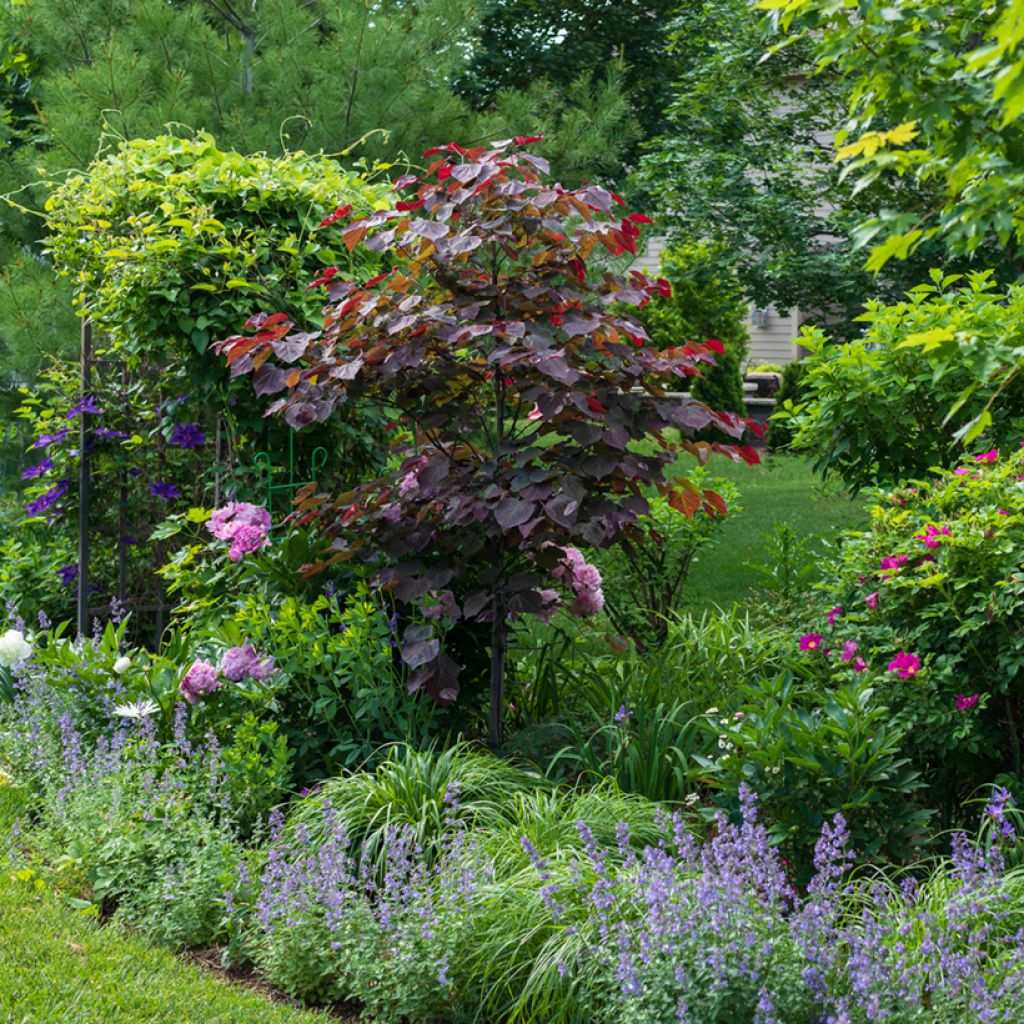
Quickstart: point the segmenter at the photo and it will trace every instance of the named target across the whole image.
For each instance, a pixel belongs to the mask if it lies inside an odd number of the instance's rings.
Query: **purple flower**
[[[876,591],[869,594],[865,597],[865,602],[869,608],[873,610],[877,609],[878,605],[879,593],[880,592]]]
[[[823,639],[822,635],[813,633],[810,633],[800,636],[799,647],[799,651],[817,651],[821,646]]]
[[[79,414],[92,414],[97,415],[102,414],[103,411],[95,405],[95,396],[91,394],[87,394],[76,405],[72,406],[66,415],[67,420],[75,419]]]
[[[209,661],[196,659],[179,682],[179,691],[182,697],[191,704],[196,705],[202,697],[217,690],[221,685],[218,676],[218,671]]]
[[[1007,808],[1015,808],[1015,803],[1011,793],[1004,787],[995,787],[991,799],[986,807],[985,812],[998,827],[1000,835],[1004,838],[1013,839],[1016,833],[1013,823],[1006,818],[1005,813]]]
[[[55,467],[51,457],[45,457],[37,464],[26,469],[22,474],[22,479],[30,479],[44,475]]]
[[[177,487],[173,484],[158,480],[148,486],[148,493],[152,496],[160,498],[165,501],[180,497],[180,493]]]
[[[973,708],[979,702],[979,694],[976,693],[970,696],[962,695],[955,696],[955,705],[958,711],[965,712]]]
[[[835,606],[828,611],[827,615],[827,619],[830,626],[834,625],[837,617],[843,616],[843,610],[842,606]]]
[[[228,649],[222,657],[220,665],[220,672],[227,679],[237,682],[247,678],[251,678],[265,682],[274,672],[274,658],[259,655],[251,644],[246,643],[241,646]]]
[[[848,662],[853,660],[858,649],[858,644],[853,641],[846,641],[843,645],[842,652],[839,659],[843,662]]]
[[[67,478],[59,481],[45,493],[25,506],[25,511],[31,516],[37,516],[51,509],[68,491],[70,487],[70,482]]]
[[[64,566],[56,570],[56,574],[60,577],[61,583],[65,586],[70,586],[72,582],[76,579],[79,573],[79,567],[78,563],[73,563]]]
[[[95,430],[93,436],[97,439],[105,439],[109,440],[126,439],[131,435],[122,431],[102,426]]]
[[[891,660],[887,667],[889,671],[896,672],[902,679],[910,678],[916,674],[920,667],[920,661],[918,657],[911,653],[901,651]]]
[[[171,432],[168,444],[184,449],[195,449],[204,445],[206,440],[205,435],[198,424],[193,422],[175,424]]]
[[[31,447],[35,449],[48,447],[50,444],[59,443],[66,437],[72,433],[71,428],[62,428],[53,434],[46,435],[42,435],[35,441]]]
[[[621,724],[627,721],[632,716],[632,712],[624,705],[621,705],[614,716],[614,722]]]

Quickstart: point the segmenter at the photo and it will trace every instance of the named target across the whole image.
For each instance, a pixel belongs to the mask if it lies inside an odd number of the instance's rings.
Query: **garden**
[[[466,1024],[952,1024],[1024,1020],[1024,289],[1020,278],[1024,5],[992,4],[803,0],[534,4],[141,3],[122,16],[104,4],[0,0],[0,128],[3,132],[0,327],[0,605],[0,1009],[10,1021]],[[776,368],[757,356],[750,311],[800,309],[799,358]],[[768,377],[779,387],[765,423],[755,388]]]

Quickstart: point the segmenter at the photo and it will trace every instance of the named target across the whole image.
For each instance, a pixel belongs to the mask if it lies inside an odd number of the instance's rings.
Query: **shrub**
[[[649,503],[649,511],[638,519],[636,536],[624,537],[617,547],[594,556],[604,578],[605,612],[617,630],[643,648],[660,645],[668,635],[670,617],[680,609],[682,594],[692,564],[699,554],[704,553],[717,541],[716,534],[727,517],[742,512],[738,490],[723,478],[706,479],[699,469],[692,480],[697,489],[706,486],[719,497],[703,501],[689,517],[663,499],[654,497]]]
[[[690,389],[693,395],[713,407],[745,413],[742,370],[749,348],[749,333],[747,327],[748,305],[739,282],[726,263],[720,250],[708,243],[673,243],[662,252],[660,272],[671,285],[671,295],[657,296],[639,312],[638,318],[647,330],[653,344],[659,348],[671,348],[685,343],[715,338],[722,343],[723,349],[712,366],[703,369],[700,377],[694,380]]]
[[[704,460],[716,446],[733,457],[757,461],[754,450],[685,440],[704,427],[716,426],[735,439],[747,428],[741,417],[661,397],[667,384],[695,376],[721,344],[695,344],[659,353],[644,348],[643,327],[612,310],[623,303],[638,306],[666,287],[633,272],[628,282],[609,273],[588,280],[587,263],[599,245],[617,255],[633,251],[644,215],[611,212],[618,199],[598,185],[570,191],[543,181],[547,163],[521,148],[529,139],[470,149],[452,143],[426,153],[436,157],[422,179],[409,174],[395,188],[417,187],[409,200],[346,224],[341,235],[349,251],[361,243],[384,254],[390,269],[364,285],[323,272],[329,300],[323,332],[298,330],[286,314],[258,315],[250,323],[256,334],[229,338],[220,344],[234,376],[251,372],[258,394],[279,395],[267,409],[297,427],[326,420],[344,402],[369,398],[395,408],[417,431],[400,469],[354,491],[335,496],[307,494],[299,509],[308,518],[320,517],[330,544],[321,567],[354,558],[368,562],[398,601],[446,619],[479,624],[490,632],[490,733],[493,746],[501,740],[508,613],[548,615],[559,602],[558,583],[579,615],[601,608],[600,578],[575,545],[612,546],[649,509],[642,489],[657,487],[679,508],[691,512],[700,505],[701,493],[670,482],[665,475],[680,446]],[[402,657],[413,671],[409,684],[449,703],[458,695],[460,669],[427,622],[412,622],[402,632]],[[652,454],[636,455],[628,445],[644,439],[654,442]],[[346,203],[328,220],[345,222],[352,210]],[[663,432],[670,427],[683,434],[679,446]]]
[[[774,451],[789,448],[795,435],[790,417],[792,408],[801,407],[806,390],[805,383],[809,364],[806,357],[789,362],[782,370],[781,386],[775,396],[777,412],[770,417],[767,438],[768,445]]]
[[[1024,452],[1019,448],[1005,456],[994,449],[964,459],[956,470],[936,472],[931,479],[879,496],[871,511],[871,529],[846,535],[837,563],[829,568],[822,585],[830,622],[812,625],[837,659],[850,643],[871,674],[881,700],[893,710],[895,725],[905,730],[905,745],[932,788],[932,794],[949,821],[959,801],[1003,771],[1012,773],[1015,787],[1021,785],[1022,737],[1024,733],[1024,582],[1020,553],[1024,545]]]
[[[871,302],[862,318],[868,325],[863,338],[845,345],[830,345],[820,330],[807,331],[802,340],[809,349],[801,401],[783,402],[776,416],[794,432],[792,448],[810,452],[819,471],[835,474],[853,487],[899,482],[925,475],[930,467],[952,465],[963,450],[957,424],[967,418],[985,430],[989,445],[1005,444],[1020,437],[1024,423],[1024,379],[1012,379],[1003,387],[988,378],[990,354],[1019,334],[1024,313],[1024,289],[1017,286],[998,292],[988,273],[970,274],[966,286],[953,287],[960,278],[933,273],[933,283],[913,289],[906,301],[889,306]]]

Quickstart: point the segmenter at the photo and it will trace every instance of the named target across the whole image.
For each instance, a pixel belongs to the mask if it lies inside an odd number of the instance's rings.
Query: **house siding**
[[[750,364],[771,363],[784,365],[801,357],[802,352],[796,340],[799,334],[801,317],[798,309],[782,311],[769,307],[764,318],[764,326],[759,326],[755,321],[755,306],[751,303],[748,324],[750,336]],[[633,264],[634,268],[652,277],[659,277],[660,256],[667,240],[665,235],[657,235],[650,238],[644,251]]]

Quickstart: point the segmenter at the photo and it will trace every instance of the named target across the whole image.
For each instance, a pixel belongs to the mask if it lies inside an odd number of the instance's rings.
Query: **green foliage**
[[[794,37],[807,42],[819,66],[849,82],[846,127],[837,135],[838,159],[847,163],[843,174],[859,188],[893,181],[930,194],[924,207],[908,208],[898,189],[891,204],[857,226],[857,239],[872,246],[867,269],[901,272],[892,261],[906,259],[931,239],[955,253],[976,254],[988,243],[1006,251],[1015,277],[1020,273],[1019,248],[1024,216],[1020,200],[1024,170],[1020,154],[1022,101],[1021,70],[1013,48],[1020,33],[1019,5],[1013,0],[984,5],[958,0],[943,5],[940,17],[930,0],[913,0],[895,5],[883,0],[865,0],[854,7],[823,0],[761,0],[777,26],[789,34],[782,45],[790,45]]]
[[[330,821],[342,825],[350,842],[358,846],[366,860],[381,869],[395,828],[409,827],[416,845],[426,851],[429,859],[440,850],[441,843],[455,821],[472,823],[475,829],[489,830],[502,823],[517,794],[527,794],[546,784],[538,774],[527,772],[513,764],[459,743],[447,748],[418,751],[404,744],[391,748],[373,772],[351,772],[326,781],[297,808],[293,820],[304,824],[313,843],[317,842],[318,833],[330,827],[323,810],[327,804],[331,809]]]
[[[808,367],[807,359],[801,358],[790,362],[783,368],[781,386],[775,397],[778,410],[781,412],[804,402],[805,383]],[[791,446],[793,435],[791,425],[786,415],[779,416],[774,415],[770,418],[767,440],[771,450],[784,450]]]
[[[425,694],[408,694],[407,671],[396,656],[390,609],[363,585],[346,597],[331,598],[321,595],[310,602],[291,596],[270,602],[261,597],[243,598],[232,618],[222,623],[217,633],[234,643],[246,641],[275,658],[278,712],[276,718],[296,755],[298,779],[305,784],[335,772],[373,761],[384,744],[407,740],[415,747],[427,746],[450,727],[446,712]]]
[[[830,68],[818,73],[813,40],[778,49],[754,6],[744,0],[705,0],[680,6],[672,37],[677,93],[667,112],[668,127],[648,147],[634,184],[662,214],[672,236],[709,241],[758,306],[800,310],[802,317],[844,333],[854,333],[850,323],[868,298],[882,296],[892,300],[922,279],[926,268],[946,261],[941,245],[931,244],[878,280],[865,270],[854,230],[865,220],[886,209],[926,210],[936,191],[931,182],[880,180],[864,188],[833,162],[829,139],[841,123],[852,91],[845,77]],[[975,255],[988,266],[1005,262],[999,246],[989,244]],[[859,59],[874,61],[865,49]],[[850,8],[837,5],[845,18]]]
[[[841,812],[850,827],[854,848],[865,858],[906,860],[925,838],[929,812],[919,809],[914,798],[924,785],[906,753],[906,723],[893,723],[890,709],[880,702],[871,685],[854,681],[827,690],[819,685],[798,685],[788,674],[739,686],[740,706],[722,718],[713,708],[702,721],[705,732],[718,740],[715,756],[695,756],[694,776],[723,791],[717,801],[735,809],[740,785],[747,784],[760,798],[773,836],[807,873],[808,855],[825,822]]]
[[[749,351],[749,333],[746,326],[748,309],[740,283],[723,247],[706,243],[669,245],[662,253],[660,273],[671,284],[671,296],[656,296],[638,314],[654,345],[660,349],[714,338],[722,343],[725,351],[715,355],[715,365],[702,369],[701,376],[692,382],[691,394],[712,406],[746,415],[741,371]]]
[[[680,610],[691,564],[700,553],[706,553],[717,544],[719,528],[728,517],[742,513],[738,489],[722,478],[706,479],[703,471],[697,470],[690,478],[695,488],[709,488],[720,498],[720,504],[712,504],[706,499],[688,516],[659,497],[650,500],[648,513],[638,519],[636,537],[626,539],[617,548],[598,554],[595,559],[604,579],[605,611],[617,631],[643,647],[656,646],[667,638],[671,616]]]
[[[874,687],[905,735],[904,745],[932,788],[932,798],[949,819],[962,799],[1003,771],[1021,779],[1024,735],[1024,582],[1020,554],[1024,540],[1024,452],[1019,447],[1001,457],[994,449],[982,462],[968,456],[960,468],[879,497],[871,512],[871,529],[849,534],[841,548],[841,558],[823,580],[824,600],[844,611],[825,633],[829,647],[851,640],[874,673]],[[921,668],[907,679],[885,668],[899,650],[919,657]],[[957,698],[979,698],[961,709]],[[882,559],[902,559],[898,564],[882,565]]]
[[[990,379],[990,372],[1007,350],[1018,344],[1024,316],[1024,288],[1015,285],[1004,292],[995,290],[988,274],[973,274],[966,286],[955,287],[958,278],[933,274],[933,283],[914,288],[906,300],[888,307],[873,301],[860,319],[869,325],[862,339],[843,346],[830,345],[819,331],[805,333],[803,342],[813,353],[803,361],[802,402],[784,402],[776,416],[795,433],[791,446],[811,453],[820,472],[835,474],[854,488],[918,478],[934,465],[950,465],[962,450],[963,434],[949,418],[955,402],[959,419],[983,417],[990,445],[1018,439],[1024,419],[1024,381],[1011,381],[1003,388]],[[999,401],[988,407],[999,390]]]
[[[41,611],[53,622],[60,622],[74,617],[74,588],[61,583],[57,570],[77,560],[77,538],[73,538],[68,531],[51,528],[42,519],[26,523],[22,508],[5,508],[0,515],[3,538],[0,542],[0,604],[13,606],[26,622],[35,623]]]

